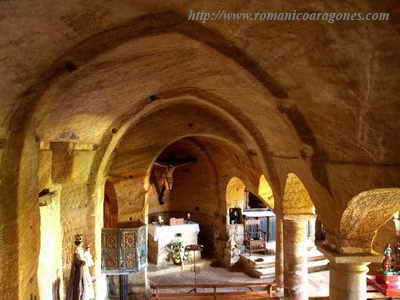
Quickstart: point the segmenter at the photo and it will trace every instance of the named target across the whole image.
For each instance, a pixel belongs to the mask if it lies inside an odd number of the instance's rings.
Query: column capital
[[[306,221],[316,219],[316,215],[312,214],[284,214],[283,217],[284,220],[297,221]]]
[[[378,263],[383,260],[383,256],[379,255],[376,253],[371,253],[349,254],[342,254],[335,251],[329,248],[325,245],[317,242],[317,248],[320,252],[324,254],[327,259],[332,263],[341,264],[359,264]]]
[[[47,167],[51,172],[51,178],[54,183],[71,184],[83,184],[88,183],[91,173],[92,164],[95,158],[97,147],[97,145],[93,144],[72,142],[68,141],[64,142],[60,141],[55,141],[51,142],[40,142],[40,149],[43,154],[43,157],[47,156],[45,161],[48,166]]]

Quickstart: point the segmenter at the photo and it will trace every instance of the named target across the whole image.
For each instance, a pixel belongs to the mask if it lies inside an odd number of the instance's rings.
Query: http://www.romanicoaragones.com
[[[276,12],[231,12],[223,10],[218,10],[213,12],[209,11],[198,11],[190,10],[188,13],[188,20],[202,22],[202,23],[220,21],[232,22],[237,21],[253,21],[257,22],[276,21],[324,21],[329,23],[333,23],[343,21],[390,21],[390,13],[386,12],[367,12],[363,13],[359,12],[300,12],[296,11]]]

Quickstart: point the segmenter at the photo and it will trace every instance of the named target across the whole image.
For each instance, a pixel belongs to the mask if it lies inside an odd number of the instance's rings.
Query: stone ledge
[[[65,145],[65,149],[63,150],[74,151],[95,151],[99,148],[97,144],[87,143],[82,143],[66,141],[67,142],[61,141],[40,141],[39,146],[40,144],[40,150],[50,150],[54,151],[58,144],[59,145]]]
[[[335,263],[341,263],[345,264],[350,263],[377,263],[382,262],[383,258],[383,256],[376,254],[372,253],[368,253],[362,254],[364,253],[348,255],[350,254],[341,254],[334,251],[328,248],[324,245],[320,243],[317,243],[317,249],[324,254],[326,258],[328,258],[330,262]]]
[[[284,220],[299,221],[304,221],[316,219],[316,215],[312,214],[285,214],[283,217]]]

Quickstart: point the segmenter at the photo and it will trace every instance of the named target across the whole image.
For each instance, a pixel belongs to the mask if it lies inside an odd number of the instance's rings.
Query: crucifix
[[[157,166],[159,171],[153,170],[152,178],[152,182],[154,183],[158,196],[160,204],[164,204],[166,197],[166,193],[169,194],[173,188],[174,178],[174,173],[176,169],[181,167],[186,166],[195,162],[195,160],[188,160],[190,161],[178,162],[165,162],[163,163],[159,162],[155,162],[154,165]]]

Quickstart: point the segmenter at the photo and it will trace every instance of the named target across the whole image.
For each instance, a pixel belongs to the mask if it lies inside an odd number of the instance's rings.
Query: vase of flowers
[[[170,242],[166,247],[169,253],[169,257],[176,265],[180,265],[184,262],[188,260],[188,253],[185,251],[182,240],[175,240],[177,241]]]

